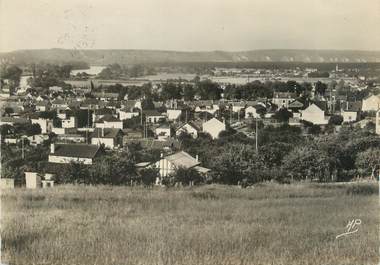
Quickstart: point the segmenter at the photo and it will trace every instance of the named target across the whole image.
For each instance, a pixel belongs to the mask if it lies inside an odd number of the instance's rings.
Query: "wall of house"
[[[58,156],[50,154],[49,157],[48,161],[52,163],[55,163],[68,164],[72,162],[82,163],[86,165],[91,165],[92,163],[92,159],[90,158],[86,158],[68,157]]]
[[[256,109],[252,107],[248,107],[245,111],[245,118],[254,117],[252,118],[257,118],[261,115],[257,114]]]
[[[216,122],[212,121],[211,122],[207,122],[203,124],[203,131],[210,134],[213,139],[217,139],[219,136],[220,132],[221,132],[227,129],[224,123],[219,122],[215,121]]]
[[[198,133],[197,130],[190,126],[186,124],[187,125],[185,125],[176,131],[176,135],[178,136],[183,132],[187,133],[193,136],[194,139],[198,137]]]
[[[91,140],[91,144],[95,145],[99,145],[104,144],[105,146],[105,147],[113,149],[114,148],[116,144],[114,139],[112,138],[92,138]]]
[[[343,122],[353,122],[357,120],[357,112],[349,111],[343,111],[341,114],[343,118]]]
[[[165,158],[161,158],[160,160],[156,162],[156,168],[159,169],[159,174],[161,178],[164,177],[165,177],[173,173],[174,173],[174,169],[175,169],[173,164],[166,159]],[[160,184],[161,179],[157,179],[159,180],[156,180],[156,184]]]
[[[380,107],[380,96],[372,96],[368,98],[363,100],[362,105],[362,111],[377,111]]]
[[[62,120],[62,128],[76,128],[77,126],[77,122],[76,118],[72,116],[73,117],[71,117],[68,119],[66,119]]]
[[[308,111],[306,110],[302,112],[302,120],[304,120],[312,123],[318,125],[323,125],[328,123],[329,122],[325,120],[324,112],[322,111]]]
[[[121,111],[120,110],[119,115],[120,120],[124,120],[133,118],[134,117],[139,116],[139,113],[137,112],[127,112]]]
[[[175,120],[179,118],[182,112],[181,110],[174,110],[170,109],[172,110],[167,110],[167,116],[169,120]]]

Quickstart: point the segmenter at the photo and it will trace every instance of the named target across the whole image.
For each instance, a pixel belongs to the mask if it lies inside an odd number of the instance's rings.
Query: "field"
[[[2,262],[8,264],[97,264],[101,265],[138,264],[300,264],[326,265],[351,264],[378,264],[379,259],[378,220],[378,198],[376,184],[296,184],[288,185],[262,184],[249,189],[213,185],[194,188],[171,189],[157,188],[150,190],[142,188],[118,187],[62,186],[47,190],[31,190],[19,189],[2,192],[2,228]],[[353,219],[362,219],[357,232],[337,239],[336,236],[345,232],[347,223]]]

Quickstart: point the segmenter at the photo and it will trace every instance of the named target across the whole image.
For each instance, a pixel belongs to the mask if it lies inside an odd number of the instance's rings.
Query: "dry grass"
[[[11,264],[181,264],[303,264],[335,264],[378,264],[378,201],[376,183],[369,187],[351,188],[345,185],[310,185],[261,185],[251,189],[243,190],[235,187],[207,186],[191,189],[172,190],[117,187],[83,187],[63,186],[48,190],[28,190],[20,189],[2,193],[2,261]],[[363,221],[357,233],[336,240],[335,236],[344,232],[347,221],[358,217]]]

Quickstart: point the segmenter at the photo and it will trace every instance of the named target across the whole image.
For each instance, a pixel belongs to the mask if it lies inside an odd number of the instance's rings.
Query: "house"
[[[145,114],[146,120],[149,123],[157,123],[161,121],[165,120],[166,117],[157,111],[155,110],[147,110],[143,111],[143,114]]]
[[[77,118],[74,116],[72,116],[66,119],[62,119],[61,122],[62,120],[62,128],[77,128]]]
[[[50,86],[49,89],[50,92],[63,92],[63,88],[59,86]]]
[[[123,144],[123,138],[124,134],[121,129],[111,128],[95,128],[95,130],[91,133],[90,138],[91,136],[91,144],[95,145],[99,145],[103,144],[107,148],[113,149],[117,147],[121,147]]]
[[[345,101],[340,107],[341,110],[340,113],[343,118],[343,122],[354,122],[356,121],[358,117],[358,113],[361,109],[361,103],[360,101],[356,102],[353,102]]]
[[[66,101],[62,99],[56,99],[51,102],[52,108],[57,109],[65,109],[69,108],[69,103]]]
[[[127,109],[123,109],[125,110],[119,110],[119,118],[120,120],[124,120],[131,119],[131,118],[139,116],[139,112],[128,111],[130,110]]]
[[[96,99],[104,101],[108,101],[117,100],[119,97],[119,93],[108,93],[104,91],[100,92],[95,92],[91,94],[96,98]]]
[[[376,110],[380,109],[380,94],[376,95],[372,95],[367,97],[368,98],[363,99],[362,104],[362,111],[378,111]]]
[[[203,122],[202,129],[203,127],[203,132],[208,133],[210,134],[213,139],[217,139],[219,136],[220,132],[224,131],[226,130],[226,126],[225,122],[222,122],[215,118],[213,118],[208,121],[204,123]]]
[[[245,110],[245,117],[246,119],[251,117],[254,118],[258,118],[260,117],[260,113],[262,113],[265,108],[261,105],[257,105],[255,106],[248,106]]]
[[[27,124],[31,122],[27,119],[23,118],[7,117],[1,117],[0,120],[0,125],[8,124],[9,125],[14,126],[16,124]]]
[[[179,119],[182,113],[182,110],[180,109],[167,109],[167,115],[168,119],[172,121],[177,120]]]
[[[171,137],[171,129],[169,125],[167,125],[163,124],[155,129],[155,134],[158,138],[160,140],[164,140]]]
[[[50,147],[50,151],[49,155],[48,160],[51,163],[68,164],[72,162],[82,163],[86,165],[92,165],[95,158],[97,156],[100,154],[100,146],[96,145],[82,144],[56,144],[52,143]]]
[[[104,116],[95,122],[95,127],[98,128],[112,128],[123,129],[123,122],[115,117],[111,115],[104,115]]]
[[[240,113],[245,107],[247,105],[243,102],[234,102],[230,105],[232,106],[232,111],[236,113]]]
[[[375,121],[376,129],[376,134],[380,135],[380,109],[379,109],[376,114],[376,123]]]
[[[35,103],[35,107],[36,111],[47,111],[49,110],[51,106],[50,102],[46,101],[38,101]]]
[[[95,121],[100,119],[107,115],[112,116],[114,115],[114,110],[113,110],[109,108],[100,108],[102,109],[97,109],[93,110],[92,119]]]
[[[28,141],[29,141],[30,145],[35,146],[43,144],[43,143],[49,139],[49,136],[45,134],[46,135],[42,134],[37,134],[39,135],[35,135],[27,137]]]
[[[66,130],[62,133],[57,135],[58,142],[65,143],[85,143],[87,138],[85,135],[86,134],[67,132],[67,129],[63,129]]]
[[[295,100],[291,102],[288,105],[288,109],[292,111],[293,112],[297,112],[303,108],[304,106],[304,104],[297,100]]]
[[[174,173],[176,169],[180,168],[184,168],[188,169],[193,168],[202,174],[209,172],[211,170],[201,167],[200,168],[200,163],[198,160],[198,156],[195,158],[189,154],[183,151],[176,152],[178,153],[171,154],[164,156],[162,152],[160,160],[155,163],[155,167],[159,170],[159,177],[156,181],[157,186],[161,184],[162,178],[170,175]]]
[[[300,111],[301,113],[301,118],[302,120],[310,122],[316,125],[324,125],[328,124],[328,119],[325,118],[325,114],[324,111],[315,104],[312,104],[304,110]]]
[[[41,133],[45,134],[48,133],[52,132],[53,124],[52,120],[43,118],[38,117],[40,118],[31,118],[32,125],[33,124],[39,124],[39,125],[41,129]]]
[[[296,96],[296,94],[295,93],[283,92],[275,92],[273,97],[272,99],[272,103],[278,106],[278,108],[284,107],[287,108],[289,107],[289,103],[293,102],[295,100]]]
[[[186,133],[190,135],[195,139],[198,137],[198,134],[201,130],[194,123],[190,121],[191,122],[186,123],[179,127],[176,131],[176,136],[178,136],[182,133]]]

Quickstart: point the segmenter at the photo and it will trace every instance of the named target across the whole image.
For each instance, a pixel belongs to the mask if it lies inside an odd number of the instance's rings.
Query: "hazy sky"
[[[211,50],[227,50],[236,51],[256,49],[295,49],[299,48],[312,49],[343,49],[380,50],[380,0],[134,0],[0,0],[0,51],[7,51],[19,49],[57,48],[138,49],[184,50],[188,51]]]

